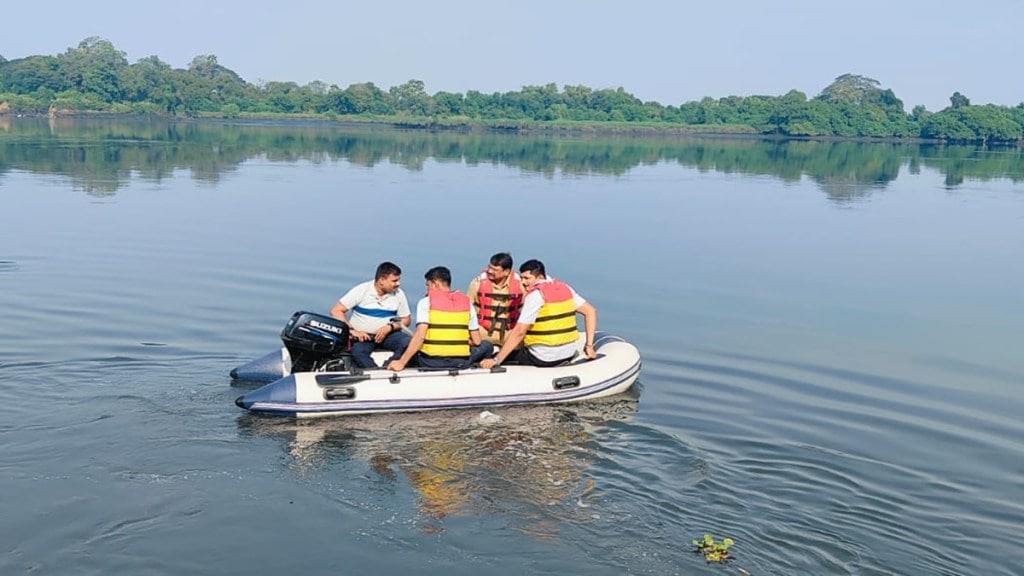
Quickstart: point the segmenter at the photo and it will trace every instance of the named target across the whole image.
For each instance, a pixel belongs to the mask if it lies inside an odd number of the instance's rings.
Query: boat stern
[[[297,394],[296,379],[294,375],[289,375],[239,397],[234,402],[239,407],[254,412],[279,413],[295,413],[296,409]]]
[[[282,347],[259,358],[238,366],[230,371],[230,375],[232,379],[240,381],[265,382],[271,382],[284,376],[290,372],[291,368],[290,356],[286,348]]]

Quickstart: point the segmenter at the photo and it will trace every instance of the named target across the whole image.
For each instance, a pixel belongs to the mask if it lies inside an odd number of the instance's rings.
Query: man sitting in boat
[[[594,343],[597,321],[597,313],[595,307],[582,298],[568,285],[553,278],[548,278],[543,263],[532,258],[520,266],[520,276],[527,293],[517,324],[508,335],[496,358],[481,360],[480,367],[487,368],[504,363],[532,365],[542,367],[558,366],[573,359],[576,354],[576,342],[579,337],[576,322],[576,313],[584,316],[586,341],[583,354],[589,359],[596,358]],[[519,348],[521,342],[524,346]]]
[[[417,325],[411,341],[400,358],[390,361],[386,366],[389,370],[402,371],[408,364],[427,368],[467,368],[493,354],[493,346],[490,342],[481,340],[476,311],[465,294],[451,288],[451,274],[448,268],[439,265],[427,271],[425,275],[427,295],[418,302],[416,315]]]
[[[408,301],[405,294],[400,288],[401,269],[392,262],[383,262],[377,268],[374,280],[364,282],[354,287],[338,300],[330,311],[331,316],[350,325],[351,352],[354,363],[361,368],[379,368],[370,355],[376,346],[393,352],[392,359],[401,357],[410,343],[410,336],[402,330],[403,326],[409,326],[411,319]],[[351,310],[351,318],[346,320],[346,314]]]
[[[483,338],[497,346],[505,344],[508,333],[515,326],[520,313],[525,293],[518,274],[513,271],[513,260],[510,254],[502,252],[492,256],[486,269],[471,281],[466,294],[478,312],[478,321],[483,333]]]

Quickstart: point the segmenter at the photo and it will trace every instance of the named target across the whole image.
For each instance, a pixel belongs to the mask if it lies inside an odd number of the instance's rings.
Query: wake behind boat
[[[585,338],[579,338],[577,359],[559,367],[503,366],[487,369],[478,368],[434,370],[408,368],[399,372],[360,369],[354,365],[348,352],[348,325],[331,317],[308,312],[296,312],[282,331],[283,348],[232,370],[231,377],[240,380],[277,380],[237,398],[236,405],[252,412],[305,416],[379,413],[509,405],[577,402],[619,394],[629,389],[637,380],[641,364],[639,351],[624,339],[598,331],[594,342],[597,359],[585,360],[582,348]],[[374,352],[374,360],[381,364],[391,352]]]

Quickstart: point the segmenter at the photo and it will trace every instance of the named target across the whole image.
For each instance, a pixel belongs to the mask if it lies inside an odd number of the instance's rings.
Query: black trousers
[[[421,352],[414,356],[414,364],[423,368],[428,368],[443,369],[447,368],[454,369],[464,369],[478,363],[485,358],[489,358],[493,355],[494,349],[493,344],[487,341],[482,341],[480,345],[475,346],[471,346],[471,353],[469,357],[447,357],[426,355]]]
[[[528,347],[521,347],[506,358],[503,364],[520,365],[530,365],[540,367],[553,367],[562,365],[572,361],[575,358],[576,354],[567,358],[551,361],[542,360],[530,353]]]

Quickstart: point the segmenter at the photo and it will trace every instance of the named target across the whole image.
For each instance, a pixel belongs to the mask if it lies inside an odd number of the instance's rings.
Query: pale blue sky
[[[51,0],[43,3],[9,2],[1,12],[0,56],[10,59],[39,54],[59,54],[91,35],[108,39],[133,62],[154,54],[175,67],[186,67],[195,55],[210,54],[248,81],[292,81],[302,84],[317,80],[343,87],[368,80],[385,89],[412,79],[424,80],[428,93],[519,90],[522,86],[551,83],[625,89],[640,98],[675,105],[700,98],[758,94],[779,95],[796,88],[813,98],[838,75],[849,72],[874,78],[904,101],[907,110],[920,103],[933,112],[948,106],[951,93],[959,90],[975,104],[993,103],[1012,107],[1024,101],[1024,81],[1019,74],[1024,0],[937,1],[863,0],[855,2],[738,0],[717,2],[535,0],[498,3],[477,0],[362,2],[313,0],[226,2],[183,0],[167,3]]]

